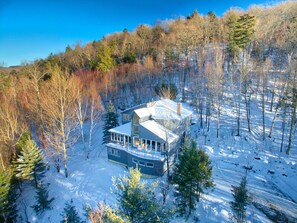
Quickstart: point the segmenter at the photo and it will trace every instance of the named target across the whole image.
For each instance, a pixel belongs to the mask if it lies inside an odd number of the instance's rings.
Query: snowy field
[[[198,124],[191,126],[192,137],[197,140],[199,146],[207,151],[212,161],[213,171],[213,176],[215,187],[204,195],[198,205],[196,212],[192,215],[199,218],[200,222],[231,222],[230,217],[231,212],[230,205],[232,198],[231,185],[238,186],[242,177],[247,173],[247,180],[249,193],[252,200],[248,208],[248,222],[272,222],[266,214],[270,216],[275,216],[274,220],[284,217],[293,222],[297,222],[297,159],[296,136],[294,136],[294,142],[291,156],[279,152],[280,144],[280,120],[276,120],[275,129],[272,136],[263,142],[261,132],[261,109],[256,105],[252,105],[252,133],[242,129],[240,137],[233,134],[235,127],[235,113],[229,106],[223,107],[221,121],[221,139],[219,143],[216,137],[216,127],[215,112],[212,116],[209,133]],[[35,189],[31,186],[26,184],[23,195],[19,200],[19,209],[23,217],[21,222],[25,222],[25,210],[31,222],[60,222],[62,218],[61,214],[66,202],[72,199],[82,219],[85,220],[83,206],[87,204],[95,208],[99,201],[103,201],[115,208],[116,198],[112,191],[112,178],[127,175],[127,169],[123,166],[108,162],[106,148],[101,144],[102,134],[102,126],[98,126],[93,142],[94,147],[89,160],[85,160],[81,141],[77,142],[74,149],[70,150],[68,162],[69,168],[69,177],[65,178],[63,172],[57,173],[52,164],[44,179],[44,183],[49,183],[50,196],[54,197],[53,208],[39,216],[35,215],[30,206],[34,204]],[[188,221],[178,217],[174,217],[171,222],[192,222],[196,220],[192,217]],[[266,122],[269,127],[273,114],[267,112]],[[167,201],[169,205],[175,200],[170,192]],[[162,178],[143,179],[150,182],[163,180]],[[242,128],[246,126],[244,115],[242,121]]]

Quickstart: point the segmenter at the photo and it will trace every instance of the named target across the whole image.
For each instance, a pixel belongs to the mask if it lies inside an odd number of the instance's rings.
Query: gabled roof
[[[148,117],[151,115],[151,114],[148,108],[142,108],[135,110],[135,112],[139,118]]]
[[[140,123],[140,126],[144,127],[146,129],[157,136],[158,137],[165,141],[169,141],[167,142],[170,143],[177,139],[178,139],[178,135],[175,134],[161,125],[156,122],[157,121],[151,120],[150,120]]]
[[[163,99],[150,103],[149,103],[147,108],[143,108],[137,109],[134,111],[140,118],[145,117],[151,116],[153,120],[154,119],[161,119],[166,120],[164,119],[176,120],[180,120],[185,118],[191,115],[192,113],[191,111],[183,107],[182,107],[181,111],[181,115],[177,114],[177,103],[169,99]]]
[[[130,136],[131,136],[131,122],[129,122],[127,123],[111,129],[108,131],[111,132],[123,135]]]

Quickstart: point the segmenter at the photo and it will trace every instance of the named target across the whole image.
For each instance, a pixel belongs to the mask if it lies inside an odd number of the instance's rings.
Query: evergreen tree
[[[4,171],[4,170],[0,168],[0,222],[7,223],[11,223],[16,222],[17,214],[17,210],[16,201],[17,197],[15,180],[12,173],[9,171]]]
[[[82,222],[74,205],[73,206],[73,202],[71,199],[70,204],[67,202],[66,201],[65,207],[62,214],[61,214],[63,217],[63,221],[62,219],[61,223],[80,223]]]
[[[49,199],[49,195],[48,188],[42,184],[41,182],[37,188],[35,199],[36,197],[36,204],[32,206],[32,207],[37,214],[39,214],[43,212],[47,209],[51,209],[51,203],[53,202],[54,198]]]
[[[232,13],[228,19],[227,23],[228,29],[227,49],[227,53],[230,61],[232,61],[233,64],[235,60],[239,55],[239,50],[240,50],[235,40],[235,36],[236,28],[238,25],[238,16],[234,13]]]
[[[26,131],[26,132],[23,133],[20,138],[16,145],[16,149],[18,153],[26,146],[27,140],[28,142],[31,138],[31,133]]]
[[[189,217],[193,209],[195,209],[196,202],[199,202],[199,200],[204,188],[209,188],[213,186],[213,182],[211,178],[212,172],[211,162],[208,156],[204,151],[200,149],[198,150],[195,142],[191,141],[190,146],[188,141],[186,141],[183,149],[182,153],[179,158],[179,163],[175,166],[173,176],[173,182],[175,185],[176,191],[175,195],[176,199],[176,203],[178,211],[181,215],[187,214],[187,217]]]
[[[110,135],[109,130],[119,125],[118,120],[118,116],[115,111],[113,104],[110,102],[108,107],[108,111],[105,115],[104,119],[103,136],[103,142],[104,144],[109,142],[110,140]]]
[[[104,73],[107,73],[115,64],[115,62],[112,57],[111,52],[111,48],[109,46],[103,45],[99,48],[98,56],[97,54],[98,59],[98,63],[97,64],[96,69]]]
[[[149,222],[169,222],[169,217],[168,212],[165,208],[160,205],[155,196],[154,189],[153,187],[149,187],[144,183],[140,181],[141,175],[140,170],[131,168],[129,172],[130,173],[129,177],[125,177],[114,182],[115,187],[118,198],[120,209],[121,214],[130,222],[144,223]]]
[[[244,177],[243,177],[238,187],[232,185],[232,189],[231,190],[233,194],[234,199],[235,200],[231,202],[231,206],[233,213],[234,219],[239,223],[245,222],[246,216],[246,207],[248,203],[249,199],[247,192],[248,193],[246,186],[247,184],[246,176]]]
[[[33,180],[34,180],[35,186],[37,189],[38,183],[38,181],[44,174],[46,167],[44,163],[44,157],[42,152],[38,147],[35,142],[31,139],[26,141],[25,145],[21,150],[20,154],[15,162],[16,170],[16,175],[19,179],[32,181]]]
[[[236,29],[235,27],[234,39],[236,43],[236,44],[240,49],[244,50],[246,46],[248,46],[252,39],[252,37],[254,33],[255,17],[248,14],[241,15],[237,22]]]

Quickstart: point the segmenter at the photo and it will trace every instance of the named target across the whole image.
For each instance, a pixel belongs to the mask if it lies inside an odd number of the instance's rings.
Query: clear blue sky
[[[220,16],[231,7],[239,7],[246,9],[249,5],[267,3],[267,0],[142,0],[70,0],[0,0],[0,65],[8,66],[21,64],[23,62],[47,57],[51,52],[56,53],[64,51],[67,45],[71,46],[80,40],[84,45],[87,41],[99,40],[106,34],[121,31],[126,28],[130,31],[134,30],[139,24],[154,24],[158,19],[163,20],[191,14],[196,8],[199,13],[205,14],[211,10]]]

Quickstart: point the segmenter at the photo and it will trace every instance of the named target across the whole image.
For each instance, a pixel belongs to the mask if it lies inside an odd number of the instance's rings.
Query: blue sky
[[[126,28],[130,31],[134,30],[139,24],[153,24],[158,20],[163,20],[191,14],[196,8],[199,13],[205,14],[211,10],[220,16],[231,7],[240,7],[245,9],[252,4],[260,4],[271,3],[271,1],[263,0],[180,0],[109,0],[105,1],[101,0],[83,0],[79,1],[75,0],[0,0],[0,65],[8,66],[21,64],[23,62],[47,57],[51,52],[56,53],[64,51],[67,45],[71,46],[79,41],[84,44],[89,41],[100,40],[105,34],[121,31]]]

